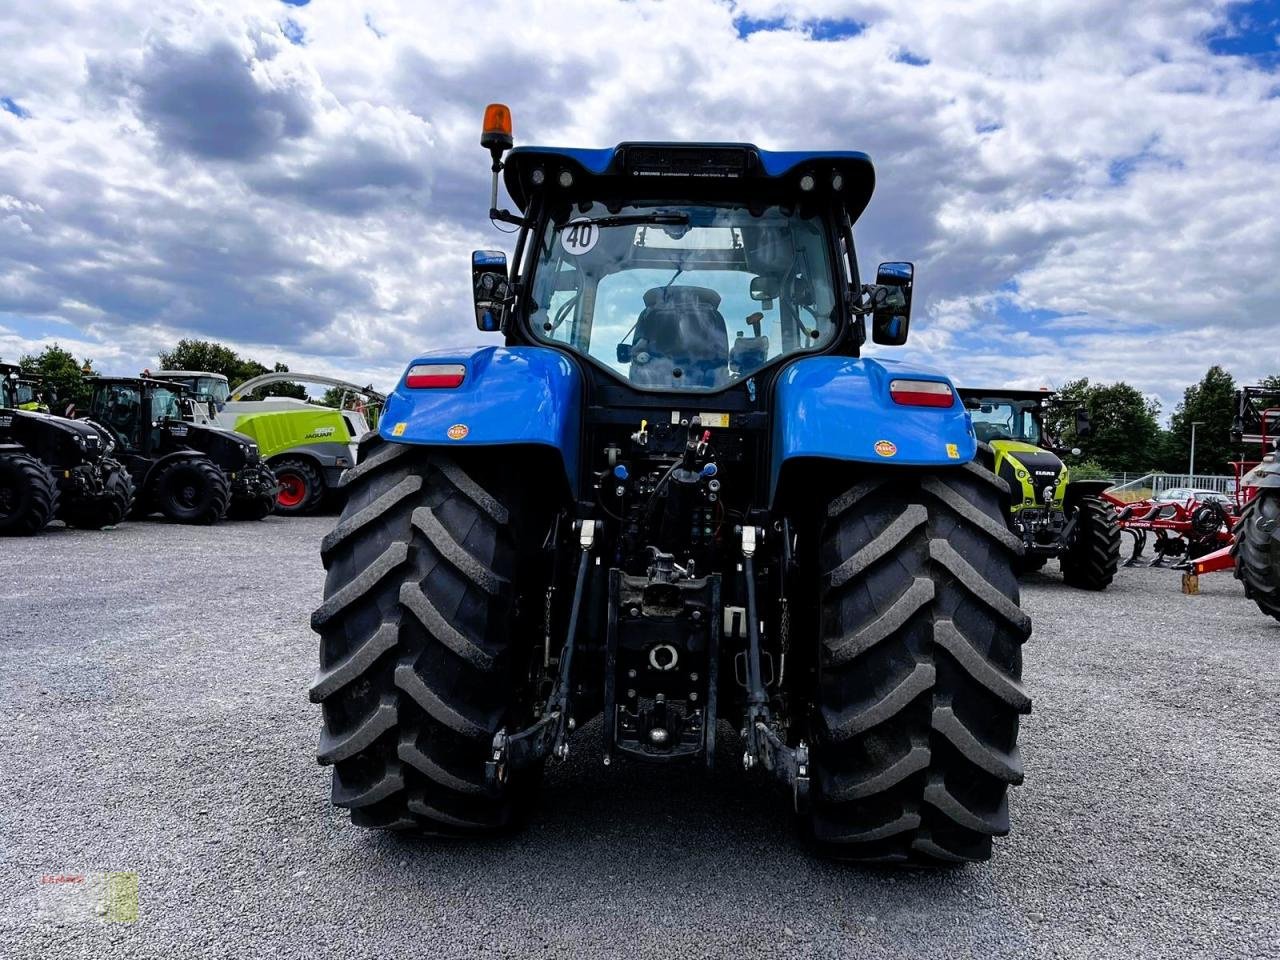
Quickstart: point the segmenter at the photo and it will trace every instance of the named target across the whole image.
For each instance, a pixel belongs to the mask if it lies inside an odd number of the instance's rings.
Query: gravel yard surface
[[[307,620],[323,588],[317,547],[333,516],[198,528],[139,522],[98,533],[52,528],[39,538],[0,541],[6,565],[0,595],[0,957],[510,956],[597,957],[1280,957],[1280,624],[1262,615],[1229,574],[1205,577],[1200,596],[1182,596],[1175,571],[1131,568],[1103,595],[1065,588],[1053,564],[1025,583],[1023,601],[1036,626],[1025,652],[1025,681],[1036,702],[1021,735],[1028,782],[1011,793],[1013,833],[998,843],[992,863],[942,872],[870,870],[814,860],[794,835],[783,800],[759,774],[743,774],[728,736],[714,781],[673,769],[599,764],[597,724],[581,729],[569,762],[550,767],[531,829],[511,838],[469,844],[416,841],[358,830],[328,804],[329,773],[313,761],[320,714],[306,699],[317,651]],[[128,877],[111,881],[127,895],[104,915],[95,910],[102,876],[118,870],[137,874],[137,921],[128,920]]]

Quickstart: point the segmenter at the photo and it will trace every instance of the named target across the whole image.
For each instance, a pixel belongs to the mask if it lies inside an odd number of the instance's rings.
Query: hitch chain
[[[511,773],[533,765],[550,755],[562,760],[567,759],[569,752],[568,736],[575,728],[571,700],[571,671],[586,582],[590,569],[590,556],[598,521],[584,520],[577,525],[581,553],[566,639],[560,655],[557,679],[548,697],[540,719],[531,726],[515,734],[508,734],[505,728],[499,729],[494,736],[489,760],[485,763],[485,783],[491,793],[499,793]]]
[[[768,695],[762,680],[760,639],[754,570],[754,559],[758,542],[763,539],[763,530],[745,525],[741,529],[742,567],[746,586],[748,648],[747,653],[747,704],[743,735],[745,742],[744,769],[750,770],[758,763],[782,782],[792,787],[795,810],[800,813],[808,809],[810,787],[808,746],[803,740],[794,748],[787,745],[770,713]]]

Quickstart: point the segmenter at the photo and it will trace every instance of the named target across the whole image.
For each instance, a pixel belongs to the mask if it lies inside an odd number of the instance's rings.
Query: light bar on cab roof
[[[903,405],[949,408],[954,404],[954,393],[948,383],[928,380],[893,379],[889,386],[891,397],[897,403]]]
[[[466,368],[463,364],[451,363],[449,364],[415,364],[410,367],[405,378],[406,386],[414,389],[455,388],[461,385],[465,378]]]

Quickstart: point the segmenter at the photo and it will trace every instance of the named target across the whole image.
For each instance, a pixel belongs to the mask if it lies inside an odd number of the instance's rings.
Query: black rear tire
[[[473,457],[465,466],[448,456],[372,437],[362,442],[359,465],[345,473],[341,486],[348,496],[340,521],[321,546],[327,574],[323,604],[312,616],[312,627],[321,635],[321,671],[309,694],[322,707],[324,723],[317,755],[320,763],[333,765],[332,802],[351,811],[352,822],[363,827],[413,830],[438,835],[478,835],[514,826],[528,810],[541,768],[512,776],[498,796],[485,791],[484,768],[497,729],[516,730],[532,721],[527,673],[530,638],[518,630],[517,589],[532,580],[537,550],[547,532],[528,520],[544,506],[523,494],[523,483],[498,461]],[[530,596],[529,609],[541,609],[535,596]]]
[[[1235,576],[1243,582],[1246,596],[1254,601],[1262,612],[1280,621],[1280,489],[1263,489],[1243,510],[1234,528],[1235,540],[1231,551],[1235,562]]]
[[[273,461],[272,466],[280,487],[274,512],[287,516],[298,516],[310,513],[317,509],[325,497],[326,487],[322,474],[312,462],[302,458],[285,458]]]
[[[1082,497],[1077,505],[1076,524],[1071,544],[1061,553],[1060,564],[1065,582],[1069,585],[1085,590],[1102,591],[1113,581],[1119,567],[1121,550],[1121,532],[1116,511],[1109,503],[1097,497]]]
[[[228,480],[220,468],[207,457],[191,457],[178,460],[161,468],[153,483],[152,500],[168,520],[179,523],[205,525],[217,523],[226,515],[230,501],[230,490]]]
[[[18,452],[0,453],[0,536],[30,536],[42,530],[54,516],[58,500],[57,484],[53,474],[47,466],[29,454]]]
[[[1012,563],[1022,547],[1007,527],[1008,489],[1003,481],[977,464],[931,474],[883,473],[855,484],[831,502],[819,538],[821,641],[819,651],[818,714],[812,728],[815,795],[810,817],[811,834],[822,852],[839,859],[931,865],[988,859],[993,836],[1008,833],[1007,786],[1023,781],[1023,768],[1016,744],[1020,714],[1030,711],[1030,700],[1021,687],[1021,647],[1030,632],[1030,620],[1018,605],[1019,589]]]
[[[99,530],[105,527],[118,525],[127,518],[134,504],[135,492],[131,476],[123,465],[113,460],[106,460],[103,465],[103,470],[106,475],[103,491],[95,496],[88,497],[64,498],[59,511],[59,517],[70,527]]]

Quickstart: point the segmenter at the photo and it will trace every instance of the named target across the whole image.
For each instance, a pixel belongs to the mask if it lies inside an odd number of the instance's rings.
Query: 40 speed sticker
[[[561,231],[561,245],[566,253],[573,256],[577,256],[590,252],[599,240],[600,230],[589,218],[581,217],[570,221]]]
[[[888,440],[880,439],[874,445],[874,450],[879,455],[886,458],[895,456],[897,452],[896,444]]]

